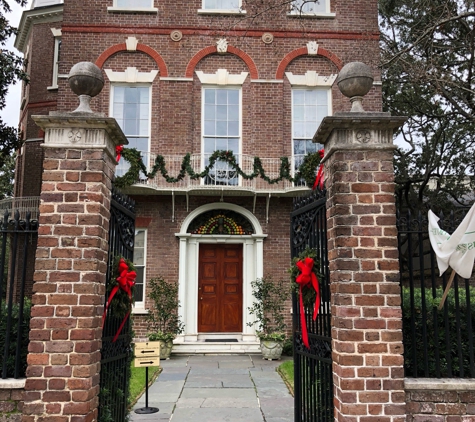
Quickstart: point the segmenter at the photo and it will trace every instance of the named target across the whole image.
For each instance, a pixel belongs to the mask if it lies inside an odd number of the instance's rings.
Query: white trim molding
[[[328,76],[324,76],[320,75],[315,71],[308,71],[303,75],[295,75],[291,72],[287,72],[285,73],[289,81],[292,86],[308,86],[312,87],[321,86],[332,86],[338,75],[334,74]]]
[[[206,74],[201,71],[196,71],[196,73],[201,83],[201,84],[220,85],[243,85],[245,80],[248,75],[248,72],[241,72],[241,74],[237,75],[230,74],[226,69],[218,69],[215,74]]]
[[[140,72],[134,67],[128,67],[124,72],[116,72],[109,69],[104,70],[110,82],[115,83],[152,83],[157,75],[159,70],[153,70],[149,72]]]
[[[201,206],[190,213],[183,222],[179,233],[174,234],[180,239],[179,254],[179,298],[181,305],[179,312],[185,325],[185,333],[179,337],[178,342],[198,342],[198,294],[199,248],[201,243],[216,244],[226,243],[243,245],[243,302],[242,306],[243,322],[242,341],[256,342],[255,328],[247,326],[248,322],[253,322],[253,317],[249,314],[248,309],[252,304],[253,300],[251,282],[263,276],[263,244],[266,237],[258,220],[251,212],[244,208],[233,204],[222,202],[218,202]],[[198,235],[187,233],[188,226],[199,214],[215,209],[225,209],[234,211],[246,217],[253,225],[255,234],[239,236],[235,235]]]

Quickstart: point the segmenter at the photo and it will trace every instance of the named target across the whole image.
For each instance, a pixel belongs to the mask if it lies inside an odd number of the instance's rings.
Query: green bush
[[[404,287],[402,296],[403,306],[403,337],[406,377],[474,377],[470,372],[470,360],[469,343],[474,341],[475,315],[475,288],[469,288],[469,306],[467,306],[467,297],[465,289],[459,289],[456,299],[455,290],[452,286],[445,304],[441,311],[437,309],[443,294],[443,289],[438,288],[434,299],[430,288],[425,289],[425,312],[423,308],[421,288],[414,288],[414,304],[411,308],[411,293],[409,287]],[[427,341],[427,346],[425,349],[423,338],[425,330]],[[453,370],[450,374],[450,365]]]
[[[26,370],[29,339],[29,327],[31,315],[31,302],[29,299],[25,299],[23,311],[22,326],[22,332],[20,340],[20,364],[18,377],[25,377]],[[16,351],[17,345],[18,326],[19,314],[19,304],[12,304],[12,311],[11,326],[9,336],[9,346],[6,363],[7,363],[7,372],[6,376],[10,378],[14,377]],[[4,352],[4,347],[6,342],[7,320],[8,306],[3,300],[0,310],[0,356],[3,356]]]

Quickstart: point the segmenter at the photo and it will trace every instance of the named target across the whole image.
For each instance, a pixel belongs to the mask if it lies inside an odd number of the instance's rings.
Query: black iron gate
[[[312,318],[313,309],[306,309],[305,315],[308,331],[310,349],[307,349],[302,340],[300,308],[297,294],[293,292],[293,312],[295,395],[295,422],[328,422],[333,421],[333,390],[331,348],[331,322],[329,276],[327,249],[326,198],[325,191],[316,190],[309,196],[299,198],[294,201],[293,211],[291,215],[291,250],[292,258],[296,257],[308,247],[315,249],[320,265],[319,271],[321,275],[320,279],[321,305],[315,322]]]
[[[123,316],[114,315],[114,307],[110,306],[107,314],[103,330],[101,357],[99,417],[99,422],[125,422],[127,417],[128,387],[132,354],[131,344],[132,340],[130,319],[129,317],[115,343],[113,339],[123,320]],[[107,280],[109,280],[114,262],[118,256],[131,260],[133,256],[135,229],[135,202],[123,194],[113,191],[112,195],[109,234],[109,255],[107,271]],[[105,304],[109,298],[106,291]]]

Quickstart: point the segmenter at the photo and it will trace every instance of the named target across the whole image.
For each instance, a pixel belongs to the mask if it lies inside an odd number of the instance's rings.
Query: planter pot
[[[269,360],[280,360],[283,349],[283,341],[265,340],[261,339],[260,343],[260,347],[263,358]]]
[[[169,359],[170,357],[173,345],[173,341],[171,340],[160,340],[160,359]]]

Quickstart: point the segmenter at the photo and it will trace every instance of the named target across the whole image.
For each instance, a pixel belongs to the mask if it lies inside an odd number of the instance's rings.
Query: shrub
[[[147,317],[148,328],[150,332],[149,336],[149,340],[171,340],[184,332],[184,325],[178,314],[179,303],[178,296],[178,284],[166,281],[163,277],[158,277],[150,280],[148,286],[150,290],[149,297],[153,302],[150,312]]]

